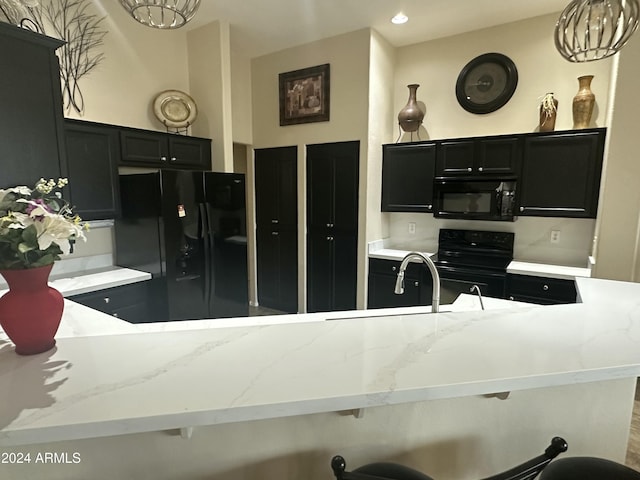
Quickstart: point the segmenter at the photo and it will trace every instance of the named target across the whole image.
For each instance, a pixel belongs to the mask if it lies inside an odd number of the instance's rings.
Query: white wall
[[[570,130],[573,124],[571,102],[578,89],[577,76],[593,74],[592,88],[597,98],[591,126],[605,127],[612,60],[606,60],[584,64],[573,64],[564,60],[557,52],[553,43],[553,31],[558,15],[553,14],[414,45],[398,49],[395,76],[395,114],[406,104],[408,97],[407,84],[419,83],[418,100],[425,103],[426,115],[420,134],[421,140],[532,132],[537,129],[539,100],[547,92],[554,92],[559,102],[556,130]],[[520,217],[515,223],[488,222],[448,221],[436,219],[430,214],[390,214],[390,238],[393,243],[433,251],[438,228],[463,228],[515,232],[515,257],[522,260],[562,264],[585,267],[591,250],[595,222],[591,220]],[[503,53],[513,60],[518,70],[519,79],[517,88],[511,100],[502,108],[489,114],[481,115],[471,114],[460,107],[455,96],[455,85],[459,72],[472,58],[487,52]],[[549,239],[551,229],[561,231],[560,243],[552,245]],[[394,142],[397,136],[397,118],[393,117],[390,131]],[[408,221],[416,222],[417,230],[416,235],[408,235]],[[402,141],[410,140],[409,134],[403,134]]]

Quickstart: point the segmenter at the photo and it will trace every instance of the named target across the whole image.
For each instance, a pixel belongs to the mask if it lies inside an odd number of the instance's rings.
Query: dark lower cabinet
[[[397,277],[401,261],[378,259],[371,258],[369,262],[368,293],[368,309],[431,305],[432,291],[432,284],[430,278],[426,278],[425,274],[422,270],[426,266],[419,264],[409,264],[405,273],[404,294],[394,294]]]
[[[571,280],[542,277],[523,275],[509,274],[507,277],[507,297],[511,300],[547,305],[553,304],[576,303],[576,294],[575,281]]]
[[[310,233],[308,237],[308,278],[307,287],[309,312],[344,310],[354,310],[356,305],[357,251],[357,238],[350,234],[327,233]]]
[[[257,271],[258,301],[261,306],[289,313],[294,313],[298,312],[297,264],[297,232],[293,230],[281,230],[258,226],[256,231],[257,243]]]
[[[140,282],[131,284],[115,287],[69,297],[70,300],[81,304],[131,323],[143,323],[157,320],[153,317],[153,310],[149,304],[149,282]]]
[[[84,220],[92,220],[114,218],[119,214],[118,170],[119,148],[118,131],[113,127],[70,120],[66,120],[64,129],[69,179],[70,202],[74,207],[74,211]]]

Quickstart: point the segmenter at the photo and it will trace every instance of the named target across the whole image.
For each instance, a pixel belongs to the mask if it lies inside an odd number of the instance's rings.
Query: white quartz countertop
[[[0,340],[0,445],[13,445],[114,435],[333,411],[640,376],[640,284],[581,278],[576,279],[581,304],[533,306],[497,301],[497,309],[477,310],[477,304],[451,306],[452,311],[435,314],[425,313],[424,308],[332,313],[333,321],[323,321],[323,314],[297,315],[278,317],[280,322],[271,324],[266,316],[255,321],[262,324],[211,328],[214,320],[171,331],[115,331],[108,335],[58,337],[56,349],[29,357],[16,356],[10,343]],[[103,314],[73,307],[79,318]],[[119,321],[104,314],[103,321]],[[474,302],[468,295],[459,302]]]

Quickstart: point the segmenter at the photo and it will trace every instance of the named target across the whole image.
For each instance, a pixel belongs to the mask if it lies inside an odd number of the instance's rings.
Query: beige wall
[[[640,74],[640,39],[637,34],[621,52],[619,58],[615,95],[611,109],[611,127],[608,133],[608,150],[605,161],[606,174],[603,178],[602,199],[599,207],[597,231],[595,277],[640,282],[640,260],[638,256],[640,227],[640,163],[638,159],[637,115],[638,107],[637,85]]]
[[[338,36],[253,59],[252,63],[253,147],[258,148],[294,145],[298,147],[299,267],[299,310],[304,312],[306,303],[306,273],[305,212],[306,208],[305,163],[305,145],[317,143],[359,140],[360,144],[360,190],[361,213],[366,205],[367,179],[369,88],[368,82],[369,72],[370,30],[361,30]],[[307,124],[279,126],[278,77],[281,73],[305,68],[330,63],[330,121]],[[366,233],[362,227],[359,233],[359,254],[358,290],[361,304],[364,293]],[[251,268],[255,268],[255,252],[250,252]]]

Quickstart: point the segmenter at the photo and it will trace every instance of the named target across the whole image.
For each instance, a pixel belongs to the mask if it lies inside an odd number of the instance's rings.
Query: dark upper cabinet
[[[64,161],[63,128],[63,113],[58,62],[55,51],[63,42],[0,21],[0,103],[2,114],[0,118],[0,155],[3,167],[0,182],[0,188],[22,185],[33,186],[39,178],[55,178],[67,175]]]
[[[84,220],[115,218],[119,213],[118,175],[119,143],[118,130],[112,127],[71,120],[66,120],[64,128],[68,174],[70,181],[69,186],[70,202],[74,207],[74,211]]]
[[[275,226],[297,228],[297,146],[257,149],[255,154],[256,200],[256,221],[259,226]]]
[[[259,305],[294,314],[298,310],[298,286],[297,203],[297,146],[272,148],[255,150],[255,199],[256,207],[257,279],[258,299]]]
[[[594,129],[587,131],[576,131],[527,136],[524,140],[524,154],[519,185],[519,215],[555,217],[573,217],[596,218],[603,156],[605,129]]]
[[[433,184],[436,155],[436,146],[434,142],[424,143],[389,144],[383,146],[382,195],[382,201],[381,210],[388,212],[432,212],[433,204]]]
[[[307,273],[308,311],[350,310],[356,308],[358,209],[359,165],[359,141],[311,145],[307,145]]]
[[[121,151],[121,159],[120,164],[124,166],[142,166],[166,168],[182,168],[206,170],[211,170],[211,140],[207,139],[166,133],[131,129],[122,129],[120,133]]]
[[[516,135],[507,137],[483,137],[467,139],[447,140],[438,142],[436,162],[436,177],[480,175],[490,175],[494,176],[513,175],[517,173],[521,156],[520,140]]]
[[[335,143],[307,145],[307,203],[308,226],[312,229],[323,229],[351,231],[357,231],[358,215],[359,142],[339,142]]]

